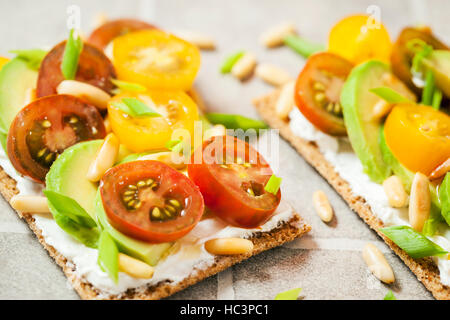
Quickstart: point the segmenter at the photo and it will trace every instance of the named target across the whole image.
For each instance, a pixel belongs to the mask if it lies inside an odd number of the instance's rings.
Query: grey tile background
[[[0,0],[0,55],[8,55],[8,50],[55,44],[66,37],[66,9],[69,4],[79,4],[82,15],[82,27],[87,34],[92,28],[94,16],[102,11],[109,17],[139,17],[154,23],[167,30],[188,29],[209,34],[217,40],[219,50],[202,53],[202,68],[195,83],[212,111],[238,113],[257,118],[251,99],[266,93],[272,88],[255,78],[242,85],[231,77],[220,76],[218,66],[226,54],[238,49],[247,49],[255,53],[260,61],[271,62],[287,69],[295,77],[305,61],[286,47],[267,51],[258,44],[258,36],[266,27],[288,19],[294,21],[303,36],[325,43],[329,29],[337,20],[352,13],[364,12],[371,3],[380,6],[382,19],[394,39],[403,26],[420,22],[429,24],[442,39],[450,42],[448,22],[449,1],[441,0],[420,1],[328,0],[313,1],[277,0],[250,0],[214,1],[202,0],[130,1],[54,0],[50,1]],[[399,299],[433,299],[409,270],[349,208],[325,181],[285,142],[281,141],[279,175],[283,177],[283,194],[294,207],[314,227],[310,235],[290,245],[274,249],[246,261],[217,276],[212,277],[173,296],[172,299],[213,299],[225,297],[240,299],[272,299],[278,292],[301,286],[303,299],[382,299],[390,288]],[[78,299],[77,294],[73,291],[62,273],[26,226],[15,214],[4,200],[0,198],[0,299]],[[384,251],[394,270],[397,280],[393,286],[382,285],[369,274],[359,251],[366,241],[371,241]],[[322,223],[312,210],[311,195],[318,188],[327,193],[335,209],[336,219],[329,225]]]

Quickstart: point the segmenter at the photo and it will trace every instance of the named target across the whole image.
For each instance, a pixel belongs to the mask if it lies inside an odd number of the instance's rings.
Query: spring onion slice
[[[431,54],[433,50],[433,47],[429,45],[424,41],[420,39],[413,39],[407,42],[407,48],[411,51],[415,53],[414,57],[413,57],[411,69],[413,73],[419,73],[421,68],[422,60]]]
[[[383,299],[384,300],[397,300],[395,296],[391,290],[390,289]]]
[[[421,103],[425,105],[432,105],[433,95],[435,88],[435,84],[433,72],[429,70],[426,74],[425,83],[422,94],[422,99]]]
[[[138,99],[134,98],[124,98],[119,102],[113,102],[112,105],[116,107],[133,117],[161,117],[161,115],[155,111],[146,104]]]
[[[283,39],[284,43],[296,52],[302,56],[306,58],[313,54],[321,51],[325,51],[325,47],[323,45],[311,42],[312,41],[307,40],[296,35],[288,35]]]
[[[223,124],[226,128],[231,129],[241,129],[245,130],[252,129],[258,130],[259,129],[265,129],[269,127],[263,121],[251,119],[240,115],[229,114],[215,113],[209,113],[205,115],[209,122],[213,124]]]
[[[264,188],[265,190],[266,191],[275,195],[277,195],[279,189],[281,184],[282,178],[278,177],[274,174],[272,174]]]
[[[73,34],[75,29],[72,29],[66,44],[61,64],[61,69],[62,73],[66,79],[71,80],[75,79],[78,67],[78,63],[80,55],[83,49],[83,42],[79,36],[75,40]]]
[[[296,288],[283,292],[277,294],[274,300],[297,300],[300,293],[302,289],[300,288]]]
[[[168,149],[172,151],[174,147],[181,143],[183,141],[179,140],[170,140],[166,142],[165,147]]]
[[[25,50],[12,50],[8,52],[16,54],[18,58],[25,60],[30,68],[34,70],[38,70],[42,61],[46,55],[47,51],[40,49],[29,49]]]
[[[107,231],[103,230],[100,236],[99,240],[98,251],[98,258],[97,262],[101,269],[108,274],[108,275],[117,285],[118,281],[118,274],[119,270],[118,261],[118,256],[119,252],[117,247],[114,241]]]
[[[224,74],[231,72],[231,70],[235,63],[243,56],[245,52],[243,51],[238,51],[226,57],[222,64],[220,68],[221,73]]]
[[[117,86],[118,90],[114,88],[114,94],[117,94],[123,91],[142,92],[146,92],[147,88],[139,84],[120,80],[116,79],[111,79],[112,83]]]
[[[438,227],[439,221],[439,220],[432,218],[430,218],[426,220],[422,229],[422,233],[423,235],[428,237],[429,235],[430,237],[433,236],[436,232]]]
[[[377,95],[384,100],[389,103],[394,103],[411,102],[411,101],[396,91],[388,87],[379,87],[371,89],[369,91]]]
[[[448,253],[441,248],[441,247],[430,240],[427,237],[408,226],[393,226],[380,229],[380,231],[384,234],[402,249],[410,256],[415,259],[426,257],[439,255]]]
[[[438,110],[439,110],[441,103],[443,95],[442,91],[436,87],[433,93],[431,106],[435,109]]]

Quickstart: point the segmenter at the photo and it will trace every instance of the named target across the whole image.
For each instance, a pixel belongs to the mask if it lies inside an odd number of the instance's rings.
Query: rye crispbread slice
[[[310,165],[316,169],[341,196],[348,204],[352,210],[356,212],[386,243],[403,261],[424,285],[433,295],[437,299],[446,300],[450,300],[450,287],[443,285],[440,281],[439,271],[437,267],[430,258],[418,259],[412,259],[409,255],[378,230],[384,227],[382,221],[375,216],[363,197],[354,195],[348,183],[335,171],[333,166],[327,161],[314,142],[307,141],[297,136],[291,131],[288,121],[279,119],[275,112],[275,108],[276,102],[280,93],[280,89],[275,91],[265,96],[253,100],[253,102],[257,110],[265,122],[272,128],[280,130],[281,136],[291,144]]]
[[[178,283],[162,282],[157,285],[149,286],[143,288],[131,289],[120,295],[107,296],[88,282],[78,276],[75,272],[76,266],[71,263],[52,246],[46,243],[40,229],[36,226],[34,218],[31,214],[23,214],[17,211],[17,214],[27,222],[30,228],[35,234],[40,243],[42,244],[49,254],[61,268],[73,287],[82,299],[106,299],[110,300],[121,299],[136,299],[155,300],[165,298],[206,278],[226,269],[231,266],[264,251],[281,245],[303,235],[311,230],[311,227],[296,213],[291,220],[280,225],[275,229],[269,232],[263,232],[255,233],[251,239],[254,244],[254,249],[252,254],[239,255],[233,256],[217,256],[213,265],[207,269],[199,270],[195,270],[186,278]],[[19,192],[16,187],[16,181],[12,178],[0,167],[0,192],[8,202]]]

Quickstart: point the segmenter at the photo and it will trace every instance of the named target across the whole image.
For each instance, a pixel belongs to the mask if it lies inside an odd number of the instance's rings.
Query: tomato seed
[[[178,200],[174,199],[170,199],[169,202],[170,204],[177,208],[179,208],[181,205]]]
[[[320,92],[318,93],[316,93],[314,97],[315,101],[319,103],[323,102],[324,100],[325,102],[326,97],[324,93]]]
[[[157,207],[155,207],[152,211],[152,216],[157,219],[159,219],[161,215],[160,209]]]
[[[51,122],[49,120],[45,120],[42,122],[42,126],[45,128],[50,128],[51,126]]]
[[[317,91],[325,91],[325,85],[323,83],[319,82],[315,82],[313,85],[313,89]]]
[[[146,182],[142,180],[138,182],[137,185],[138,188],[141,188],[146,186]]]

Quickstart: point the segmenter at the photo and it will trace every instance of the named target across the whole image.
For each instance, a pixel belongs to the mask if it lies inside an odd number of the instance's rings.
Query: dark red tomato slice
[[[316,127],[320,130],[328,134],[338,136],[342,136],[346,135],[346,130],[343,119],[342,107],[340,103],[340,95],[342,87],[353,66],[349,61],[337,55],[326,52],[322,52],[311,56],[297,78],[295,89],[294,98],[297,106],[304,116]]]
[[[203,198],[196,185],[184,175],[161,162],[150,160],[130,162],[118,165],[108,170],[101,180],[100,185],[100,191],[105,211],[110,222],[115,228],[131,237],[153,243],[170,242],[179,239],[193,229],[200,219],[204,211]]]
[[[44,183],[45,177],[53,161],[67,148],[81,141],[104,138],[106,134],[103,120],[96,108],[73,96],[67,95],[53,95],[35,100],[19,112],[11,125],[8,135],[7,144],[8,156],[15,169],[22,174],[30,177],[40,183]]]
[[[91,45],[84,43],[82,52],[81,52],[78,64],[78,69],[75,78],[75,80],[84,82],[98,87],[106,92],[110,93],[114,86],[110,79],[116,77],[116,73],[113,65],[102,51]],[[37,83],[36,96],[41,97],[58,93],[56,92],[57,86],[65,79],[61,70],[61,64],[65,48],[66,40],[57,45],[46,55],[41,64],[39,71]]]
[[[424,28],[419,28],[407,27],[402,30],[392,48],[391,59],[392,70],[395,75],[406,84],[407,84],[409,88],[418,94],[422,91],[412,81],[411,66],[414,55],[415,54],[408,49],[407,45],[410,40],[417,39],[422,40],[430,45],[435,49],[440,49],[449,50],[449,48],[432,34],[430,29],[426,27]]]
[[[88,44],[89,43],[103,50],[104,50],[109,43],[115,38],[130,32],[147,29],[155,29],[155,26],[142,21],[137,20],[133,19],[119,19],[115,20],[109,21],[104,24],[100,26],[92,32],[88,40]]]
[[[245,142],[234,137],[228,136],[216,136],[204,142],[202,148],[197,149],[192,156],[192,163],[188,165],[188,175],[200,189],[206,204],[215,214],[225,221],[235,226],[246,228],[255,228],[265,223],[272,215],[278,206],[281,198],[280,190],[276,195],[265,191],[264,187],[273,173],[269,165],[259,153]]]

